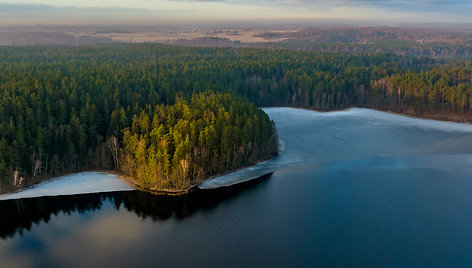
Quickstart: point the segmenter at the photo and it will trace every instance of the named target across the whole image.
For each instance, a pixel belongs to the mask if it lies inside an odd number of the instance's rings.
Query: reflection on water
[[[211,190],[197,190],[185,195],[174,196],[162,195],[156,195],[140,191],[118,192],[88,194],[64,196],[45,197],[13,200],[0,201],[0,211],[2,215],[0,223],[0,238],[7,238],[12,237],[16,234],[22,235],[25,231],[29,231],[33,224],[48,223],[52,215],[78,213],[82,214],[94,211],[100,210],[105,203],[111,203],[116,210],[122,208],[134,213],[144,219],[150,218],[155,221],[160,220],[164,220],[174,217],[177,219],[182,219],[192,215],[196,211],[203,209],[209,209],[216,206],[223,200],[229,199],[246,189],[262,183],[272,175],[269,174],[252,181],[245,182],[234,186]]]

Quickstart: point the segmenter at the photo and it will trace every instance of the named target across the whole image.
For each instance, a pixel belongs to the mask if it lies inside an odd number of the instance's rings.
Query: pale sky
[[[84,23],[157,23],[228,22],[269,20],[274,21],[301,21],[318,20],[375,21],[393,23],[465,23],[472,22],[472,0],[452,0],[448,1],[436,0],[293,0],[177,0],[173,1],[163,0],[27,0],[20,1],[13,0],[0,0],[0,24],[11,24],[64,23],[69,24]]]

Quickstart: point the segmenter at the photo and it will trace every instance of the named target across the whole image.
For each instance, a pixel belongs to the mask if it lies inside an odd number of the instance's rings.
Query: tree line
[[[91,169],[116,170],[133,178],[144,187],[158,189],[184,188],[212,175],[224,172],[268,158],[276,152],[275,130],[268,117],[255,106],[289,106],[328,110],[357,106],[432,116],[440,114],[442,119],[471,120],[471,65],[469,61],[410,57],[387,54],[360,54],[326,53],[270,49],[177,47],[153,44],[119,44],[115,45],[74,47],[49,46],[45,47],[5,47],[0,49],[0,180],[3,190],[70,172]]]

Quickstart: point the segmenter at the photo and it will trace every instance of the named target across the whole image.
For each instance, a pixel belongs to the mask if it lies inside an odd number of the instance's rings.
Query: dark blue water
[[[366,119],[360,116],[326,119],[326,115],[310,119],[298,117],[294,114],[290,120],[283,120],[274,113],[268,113],[279,120],[281,137],[287,142],[286,156],[281,159],[305,159],[294,166],[287,164],[273,174],[243,185],[215,190],[198,191],[179,197],[157,196],[139,192],[126,192],[0,201],[0,267],[154,267],[158,266],[235,267],[285,266],[296,267],[338,266],[385,267],[470,267],[472,263],[472,156],[465,153],[471,141],[468,126],[451,131],[447,124],[431,128],[380,119]],[[321,144],[334,144],[331,153],[328,146],[320,147],[309,141],[307,132],[297,131],[297,127],[309,129]],[[316,130],[322,124],[324,130]],[[297,149],[297,142],[303,146]]]

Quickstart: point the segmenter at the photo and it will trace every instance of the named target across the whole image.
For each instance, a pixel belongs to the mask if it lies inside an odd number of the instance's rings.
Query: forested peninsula
[[[445,60],[384,54],[354,54],[309,52],[266,49],[176,47],[153,44],[119,44],[115,45],[76,47],[49,46],[45,47],[0,47],[0,191],[4,192],[35,183],[47,178],[73,172],[93,169],[115,171],[130,178],[144,189],[163,190],[183,190],[211,176],[240,168],[274,156],[277,152],[277,137],[274,125],[258,106],[293,106],[327,111],[357,106],[449,120],[472,121],[471,62],[463,60]]]

